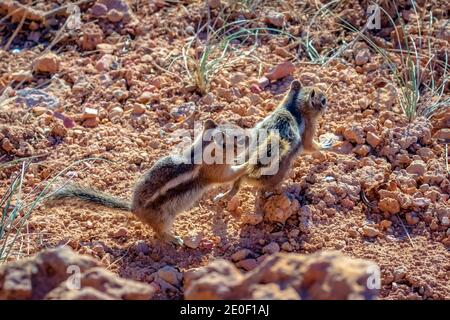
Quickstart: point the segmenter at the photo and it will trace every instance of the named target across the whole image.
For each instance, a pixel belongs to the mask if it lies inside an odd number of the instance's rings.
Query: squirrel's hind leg
[[[155,233],[156,238],[168,244],[171,244],[177,246],[183,246],[184,244],[182,239],[171,231],[172,227],[173,221],[174,220],[171,215],[167,214],[161,214],[159,221],[147,221],[153,229]]]
[[[230,199],[236,195],[239,191],[241,186],[241,179],[237,179],[233,184],[232,188],[228,191],[225,193],[220,193],[213,198],[213,202],[218,202],[221,200],[226,200]]]

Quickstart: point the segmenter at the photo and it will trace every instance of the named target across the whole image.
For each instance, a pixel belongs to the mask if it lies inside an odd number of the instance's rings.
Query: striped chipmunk
[[[227,154],[226,149],[222,143],[217,143],[217,138],[221,134],[221,128],[213,120],[207,119],[203,126],[202,134],[183,152],[178,155],[168,155],[158,160],[135,184],[131,201],[113,197],[96,190],[75,185],[70,185],[54,192],[50,199],[76,198],[123,210],[130,211],[153,229],[157,238],[165,242],[177,245],[183,245],[183,240],[171,232],[173,222],[178,214],[192,207],[202,196],[208,190],[220,184],[231,183],[242,176],[246,172],[247,164],[235,165],[223,161]],[[221,158],[221,161],[205,161],[206,150],[210,151],[212,157]],[[199,154],[201,159],[198,161]]]
[[[317,119],[325,112],[327,101],[325,94],[318,87],[302,87],[298,80],[294,80],[291,84],[290,89],[276,109],[252,129],[254,135],[258,135],[262,132],[266,132],[266,139],[252,139],[257,143],[249,146],[245,152],[245,158],[249,160],[249,166],[245,175],[236,180],[229,192],[218,194],[213,201],[229,199],[237,194],[243,182],[250,184],[257,189],[255,207],[255,213],[261,213],[261,201],[262,195],[278,187],[285,178],[291,167],[293,161],[298,154],[330,149],[332,141],[325,141],[320,144],[314,140],[316,131]],[[264,152],[273,160],[276,158],[278,162],[277,170],[265,171],[268,167],[260,161]]]

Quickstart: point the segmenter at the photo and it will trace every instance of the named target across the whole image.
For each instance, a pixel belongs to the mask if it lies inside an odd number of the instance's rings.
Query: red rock
[[[427,167],[425,163],[421,160],[415,160],[411,162],[411,163],[406,169],[407,172],[411,174],[415,174],[421,176],[422,176],[426,173],[427,169]]]
[[[111,235],[115,238],[118,238],[127,236],[128,232],[128,230],[126,228],[122,227],[118,229]]]
[[[400,206],[397,200],[392,198],[387,198],[389,197],[381,199],[378,205],[379,209],[384,212],[394,214],[400,212]]]
[[[245,270],[248,271],[255,269],[258,265],[257,260],[255,259],[244,259],[246,260],[242,260],[237,263],[236,266]]]
[[[207,2],[210,8],[213,9],[219,8],[221,5],[221,0],[208,0]]]
[[[107,14],[108,10],[107,6],[101,3],[95,3],[91,8],[92,14],[95,16],[100,17],[98,16],[103,16]]]
[[[53,73],[57,73],[59,70],[60,61],[57,55],[51,52],[49,52],[39,57],[34,61],[34,65],[33,67],[35,72]]]
[[[368,132],[366,137],[368,144],[375,148],[376,147],[381,143],[381,139],[375,134],[372,132]]]
[[[269,244],[262,248],[262,252],[264,253],[271,254],[276,253],[280,251],[280,247],[279,247],[278,243],[274,242],[269,243]]]
[[[283,78],[291,74],[295,71],[295,66],[290,62],[285,62],[278,65],[269,72],[266,76],[270,81],[275,81],[279,79]]]
[[[14,149],[14,147],[8,138],[4,138],[2,142],[2,149],[9,153],[10,152]]]
[[[231,256],[231,260],[235,262],[237,262],[245,259],[248,257],[253,255],[253,253],[251,250],[247,249],[242,249],[236,252]]]
[[[363,49],[359,51],[358,52],[355,58],[355,64],[358,66],[366,64],[370,59],[370,51],[367,49]]]
[[[144,114],[146,111],[146,107],[144,105],[136,103],[136,104],[133,105],[133,114],[140,115]]]
[[[123,19],[124,15],[122,12],[115,9],[111,9],[107,14],[107,19],[111,22],[115,23],[120,21]]]
[[[87,51],[91,51],[96,49],[98,45],[102,43],[103,41],[103,37],[104,35],[102,30],[97,24],[89,23],[84,25],[83,24],[82,31],[82,35],[83,33],[81,45],[82,50]]]
[[[114,56],[113,56],[109,54],[105,54],[98,60],[95,66],[96,69],[101,72],[101,71],[105,71],[110,70],[112,65],[114,61]]]
[[[146,104],[151,101],[152,97],[153,96],[151,92],[145,91],[138,97],[136,101],[142,104]]]
[[[300,75],[299,80],[301,82],[302,86],[309,86],[314,85],[320,82],[320,80],[318,76],[316,74],[308,72],[305,72]]]
[[[283,14],[274,11],[270,11],[265,18],[266,22],[274,26],[279,28],[283,27],[285,22],[285,18]]]
[[[362,229],[364,236],[369,237],[371,238],[376,237],[379,235],[379,231],[373,227],[369,226],[364,226]]]
[[[433,136],[433,138],[438,139],[446,140],[449,141],[450,139],[450,129],[446,128],[445,128],[438,130]]]

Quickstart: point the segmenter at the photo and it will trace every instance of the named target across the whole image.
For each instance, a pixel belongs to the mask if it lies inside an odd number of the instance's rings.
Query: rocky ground
[[[192,123],[210,118],[250,128],[275,108],[293,79],[299,79],[305,85],[313,84],[327,92],[328,110],[319,122],[318,135],[332,135],[340,141],[333,150],[299,157],[281,189],[265,200],[263,217],[253,214],[254,193],[251,187],[246,187],[228,203],[214,203],[211,199],[218,191],[211,191],[194,207],[177,218],[174,229],[190,246],[178,249],[155,241],[152,232],[135,218],[121,211],[71,200],[37,206],[27,218],[22,211],[4,230],[21,233],[11,247],[8,261],[34,256],[45,248],[66,245],[79,253],[90,255],[89,269],[100,264],[121,277],[138,281],[149,290],[145,298],[166,299],[195,298],[199,280],[192,270],[206,266],[213,272],[233,274],[237,289],[250,280],[252,289],[238,290],[227,287],[228,293],[217,297],[270,297],[305,298],[296,284],[281,293],[254,279],[255,269],[263,273],[269,261],[299,264],[307,274],[308,263],[297,256],[276,255],[278,251],[313,255],[313,259],[330,259],[320,251],[337,250],[351,258],[370,260],[381,268],[382,286],[378,296],[383,299],[450,299],[450,184],[445,146],[450,140],[450,115],[447,103],[428,117],[407,118],[397,98],[401,88],[381,55],[355,34],[343,29],[335,15],[314,15],[326,1],[205,1],[140,1],[104,0],[79,2],[80,15],[72,6],[67,14],[67,1],[37,1],[33,6],[21,7],[19,1],[0,1],[0,193],[4,194],[22,167],[22,162],[10,162],[33,157],[23,177],[22,193],[27,204],[59,173],[56,183],[69,180],[129,199],[134,181],[159,158],[170,153],[179,142],[173,138],[177,129],[192,129]],[[404,1],[398,1],[398,9],[411,36],[426,35],[432,45],[435,61],[445,61],[450,39],[447,2],[434,0],[416,10]],[[193,85],[183,61],[184,50],[188,69],[193,73],[192,62],[204,51],[207,24],[215,31],[237,21],[235,31],[262,29],[261,34],[231,40],[227,57],[228,65],[218,69],[205,88]],[[367,1],[341,1],[329,7],[339,16],[361,30],[366,22]],[[398,32],[383,15],[381,30],[368,32],[372,40],[393,52],[393,62],[401,63]],[[352,43],[335,58],[325,62],[310,58],[310,52],[296,40],[308,38],[321,56],[345,43]],[[446,66],[438,65],[421,80],[443,81],[447,75]],[[423,111],[438,98],[422,88],[418,109]],[[444,84],[440,99],[449,98],[449,86]],[[435,20],[431,29],[427,29],[430,9]],[[104,294],[111,298],[124,297],[106,290]],[[187,46],[198,32],[198,40]],[[79,160],[99,157],[106,160]]]

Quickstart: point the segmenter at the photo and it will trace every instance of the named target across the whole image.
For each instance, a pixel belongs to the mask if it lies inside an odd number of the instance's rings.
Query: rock
[[[262,222],[264,218],[263,214],[257,213],[253,213],[247,213],[243,214],[241,218],[243,223],[245,224],[256,225]]]
[[[52,73],[57,73],[59,70],[60,61],[57,55],[51,52],[49,52],[39,57],[34,61],[33,70],[37,72],[49,73],[54,74]]]
[[[108,11],[107,15],[107,19],[111,22],[115,23],[121,21],[123,18],[124,14],[121,12],[115,9],[111,9],[113,10]]]
[[[237,262],[245,259],[251,256],[253,256],[253,252],[251,250],[247,249],[242,249],[236,252],[231,256],[231,260],[235,262]]]
[[[434,158],[435,156],[435,155],[431,148],[425,147],[418,149],[416,153],[425,161],[427,161]]]
[[[354,202],[347,197],[342,200],[341,201],[341,205],[345,208],[350,210],[354,208],[355,204]]]
[[[392,223],[392,221],[388,220],[383,220],[380,222],[380,226],[384,229],[389,229],[387,228],[391,227]]]
[[[155,291],[149,285],[126,279],[122,279],[116,275],[99,267],[98,262],[94,258],[77,254],[69,247],[60,247],[56,248],[43,250],[34,257],[4,264],[0,268],[0,300],[7,299],[95,299],[150,299]]]
[[[359,66],[366,64],[370,59],[370,51],[367,49],[363,49],[359,51],[358,52],[355,58],[355,63],[358,67]]]
[[[450,129],[448,128],[444,128],[439,130],[433,135],[433,138],[438,139],[449,141],[450,139]]]
[[[7,152],[10,153],[14,148],[13,144],[12,144],[8,138],[4,138],[2,141],[2,149]]]
[[[36,89],[22,89],[17,91],[16,90],[17,102],[21,103],[25,103],[26,106],[30,108],[33,107],[40,106],[44,107],[48,109],[57,109],[60,105],[59,99],[49,94],[42,90]]]
[[[83,111],[83,115],[82,118],[85,119],[89,119],[96,118],[98,114],[98,110],[93,108],[87,107],[85,107]]]
[[[351,128],[346,128],[343,133],[344,136],[346,140],[359,144],[364,144],[365,142],[364,135],[363,131],[359,128],[355,127],[349,127]]]
[[[368,155],[370,151],[370,147],[364,144],[362,145],[357,145],[353,150],[353,152],[362,157],[364,157]]]
[[[145,113],[146,112],[146,108],[145,105],[137,103],[133,105],[133,114],[137,115],[141,115]]]
[[[285,242],[281,245],[281,249],[285,251],[289,252],[293,251],[293,247],[289,242]]]
[[[285,18],[283,14],[274,11],[270,11],[266,16],[265,21],[266,19],[266,22],[274,26],[279,28],[283,27],[285,22]]]
[[[112,236],[115,238],[126,237],[128,233],[128,230],[125,228],[124,227],[120,227],[120,228],[116,230],[116,231],[112,233]]]
[[[319,300],[344,299],[375,299],[378,292],[377,288],[380,283],[378,266],[368,260],[352,259],[347,257],[338,252],[324,252],[307,255],[279,253],[267,257],[255,268],[244,275],[230,262],[225,260],[216,260],[205,267],[199,268],[189,274],[187,282],[185,277],[185,300],[192,300],[205,299],[209,300],[242,299],[255,299],[259,298]],[[250,267],[255,262],[249,262]]]
[[[82,50],[87,51],[91,51],[96,49],[98,45],[102,43],[104,35],[102,29],[96,24],[93,23],[83,24],[82,31],[81,46]]]
[[[65,128],[63,124],[59,123],[54,123],[51,127],[51,132],[53,136],[58,137],[65,137],[67,133],[67,129]]]
[[[262,248],[262,252],[265,254],[269,254],[278,253],[280,251],[280,247],[279,247],[278,243],[274,242],[272,242]]]
[[[213,9],[219,8],[221,5],[221,0],[208,0],[207,2],[210,8]]]
[[[127,23],[131,21],[132,20],[136,20],[126,1],[124,0],[100,0],[97,2],[106,6],[108,11],[107,16],[108,20],[112,22],[116,22],[121,20],[125,23]],[[120,20],[116,20],[120,17],[118,16],[121,16]],[[113,11],[113,13],[110,12]]]
[[[411,174],[415,174],[419,176],[423,176],[426,172],[427,171],[427,167],[425,163],[421,160],[415,160],[411,162],[411,163],[406,169],[407,172]]]
[[[235,290],[241,283],[244,277],[238,269],[229,261],[222,259],[218,259],[211,262],[205,267],[192,270],[185,273],[184,289],[184,298],[187,300],[210,300],[231,299],[236,296]]]
[[[300,75],[299,80],[301,82],[302,86],[311,86],[316,84],[320,82],[320,80],[318,76],[313,73],[307,72],[305,72]]]
[[[124,111],[121,107],[117,106],[113,108],[112,108],[109,114],[109,118],[111,119],[117,116],[118,117],[122,116],[124,112]]]
[[[374,148],[378,146],[381,142],[381,140],[377,135],[372,132],[368,132],[366,138],[367,141],[369,145],[370,145]]]
[[[370,238],[377,237],[379,235],[379,231],[373,227],[367,225],[362,228],[363,235]]]
[[[170,110],[170,115],[177,121],[181,121],[190,117],[194,113],[196,109],[196,105],[192,102],[188,102],[175,107]]]
[[[271,81],[275,81],[279,79],[283,78],[291,74],[295,71],[295,66],[290,62],[285,62],[278,65],[269,72],[265,77]]]
[[[99,243],[95,244],[92,248],[92,250],[100,256],[102,257],[105,253],[105,250],[102,244]]]
[[[405,277],[407,273],[407,269],[405,267],[401,266],[394,269],[393,273],[394,277],[394,281],[397,282],[401,280]]]
[[[155,291],[150,285],[127,279],[123,279],[111,272],[99,267],[90,269],[82,274],[80,278],[80,284],[82,289],[84,289],[82,295],[86,299],[97,299],[146,300],[151,299]],[[49,292],[45,299],[52,299],[65,300],[80,299],[80,293],[76,290],[71,289],[66,283],[61,284],[61,285]],[[88,287],[90,290],[90,294],[86,297],[85,292]]]
[[[412,202],[414,209],[418,210],[422,210],[427,208],[431,203],[431,202],[429,199],[421,197],[417,198],[414,198]]]
[[[406,220],[409,226],[410,225],[416,225],[420,220],[416,213],[412,212],[407,212],[405,215]]]
[[[280,195],[276,195],[269,198],[264,205],[264,210],[265,216],[264,218],[269,221],[274,222],[285,223],[287,219],[298,211],[300,205],[297,199],[291,200],[285,193]]]
[[[99,72],[106,71],[110,70],[114,62],[115,57],[110,54],[104,54],[97,62],[95,66],[95,67]]]
[[[93,15],[97,17],[104,16],[107,14],[108,10],[108,9],[105,4],[100,3],[96,3],[91,7],[91,11]]]
[[[150,102],[152,98],[152,93],[147,91],[145,92],[144,92],[137,98],[137,102],[142,104],[146,104]]]
[[[381,199],[379,203],[378,204],[378,208],[382,211],[386,213],[395,214],[399,212],[400,212],[400,205],[397,200],[392,198],[387,197],[382,199]]]
[[[260,89],[264,89],[266,87],[270,84],[270,80],[267,77],[263,77],[258,80],[257,85]]]
[[[247,259],[239,261],[236,265],[239,268],[241,268],[247,271],[249,271],[255,269],[258,265],[258,263],[256,259]]]
[[[237,73],[233,73],[233,74],[230,78],[230,82],[232,86],[238,85],[238,84],[243,82],[246,78],[246,75],[244,73],[236,72]]]
[[[96,118],[90,118],[83,121],[83,126],[87,128],[93,128],[97,126],[98,124],[98,119]]]
[[[128,97],[129,95],[128,91],[122,90],[123,89],[118,89],[113,91],[113,95],[117,100],[117,101],[121,102],[125,101]]]
[[[150,252],[150,248],[147,244],[147,243],[141,240],[136,243],[136,251],[139,253],[143,253],[141,254],[148,255]]]
[[[189,248],[196,249],[198,248],[203,238],[203,234],[201,233],[197,233],[199,234],[189,234],[183,238],[184,245]]]
[[[170,284],[174,286],[179,287],[183,278],[183,274],[173,267],[171,266],[164,266],[164,267],[158,270],[157,272],[157,276],[159,277]]]
[[[49,110],[45,107],[37,106],[33,108],[32,111],[35,116],[39,116],[47,112]]]
[[[214,93],[210,92],[205,95],[205,96],[201,98],[201,102],[206,105],[210,105],[214,103],[215,99]]]

